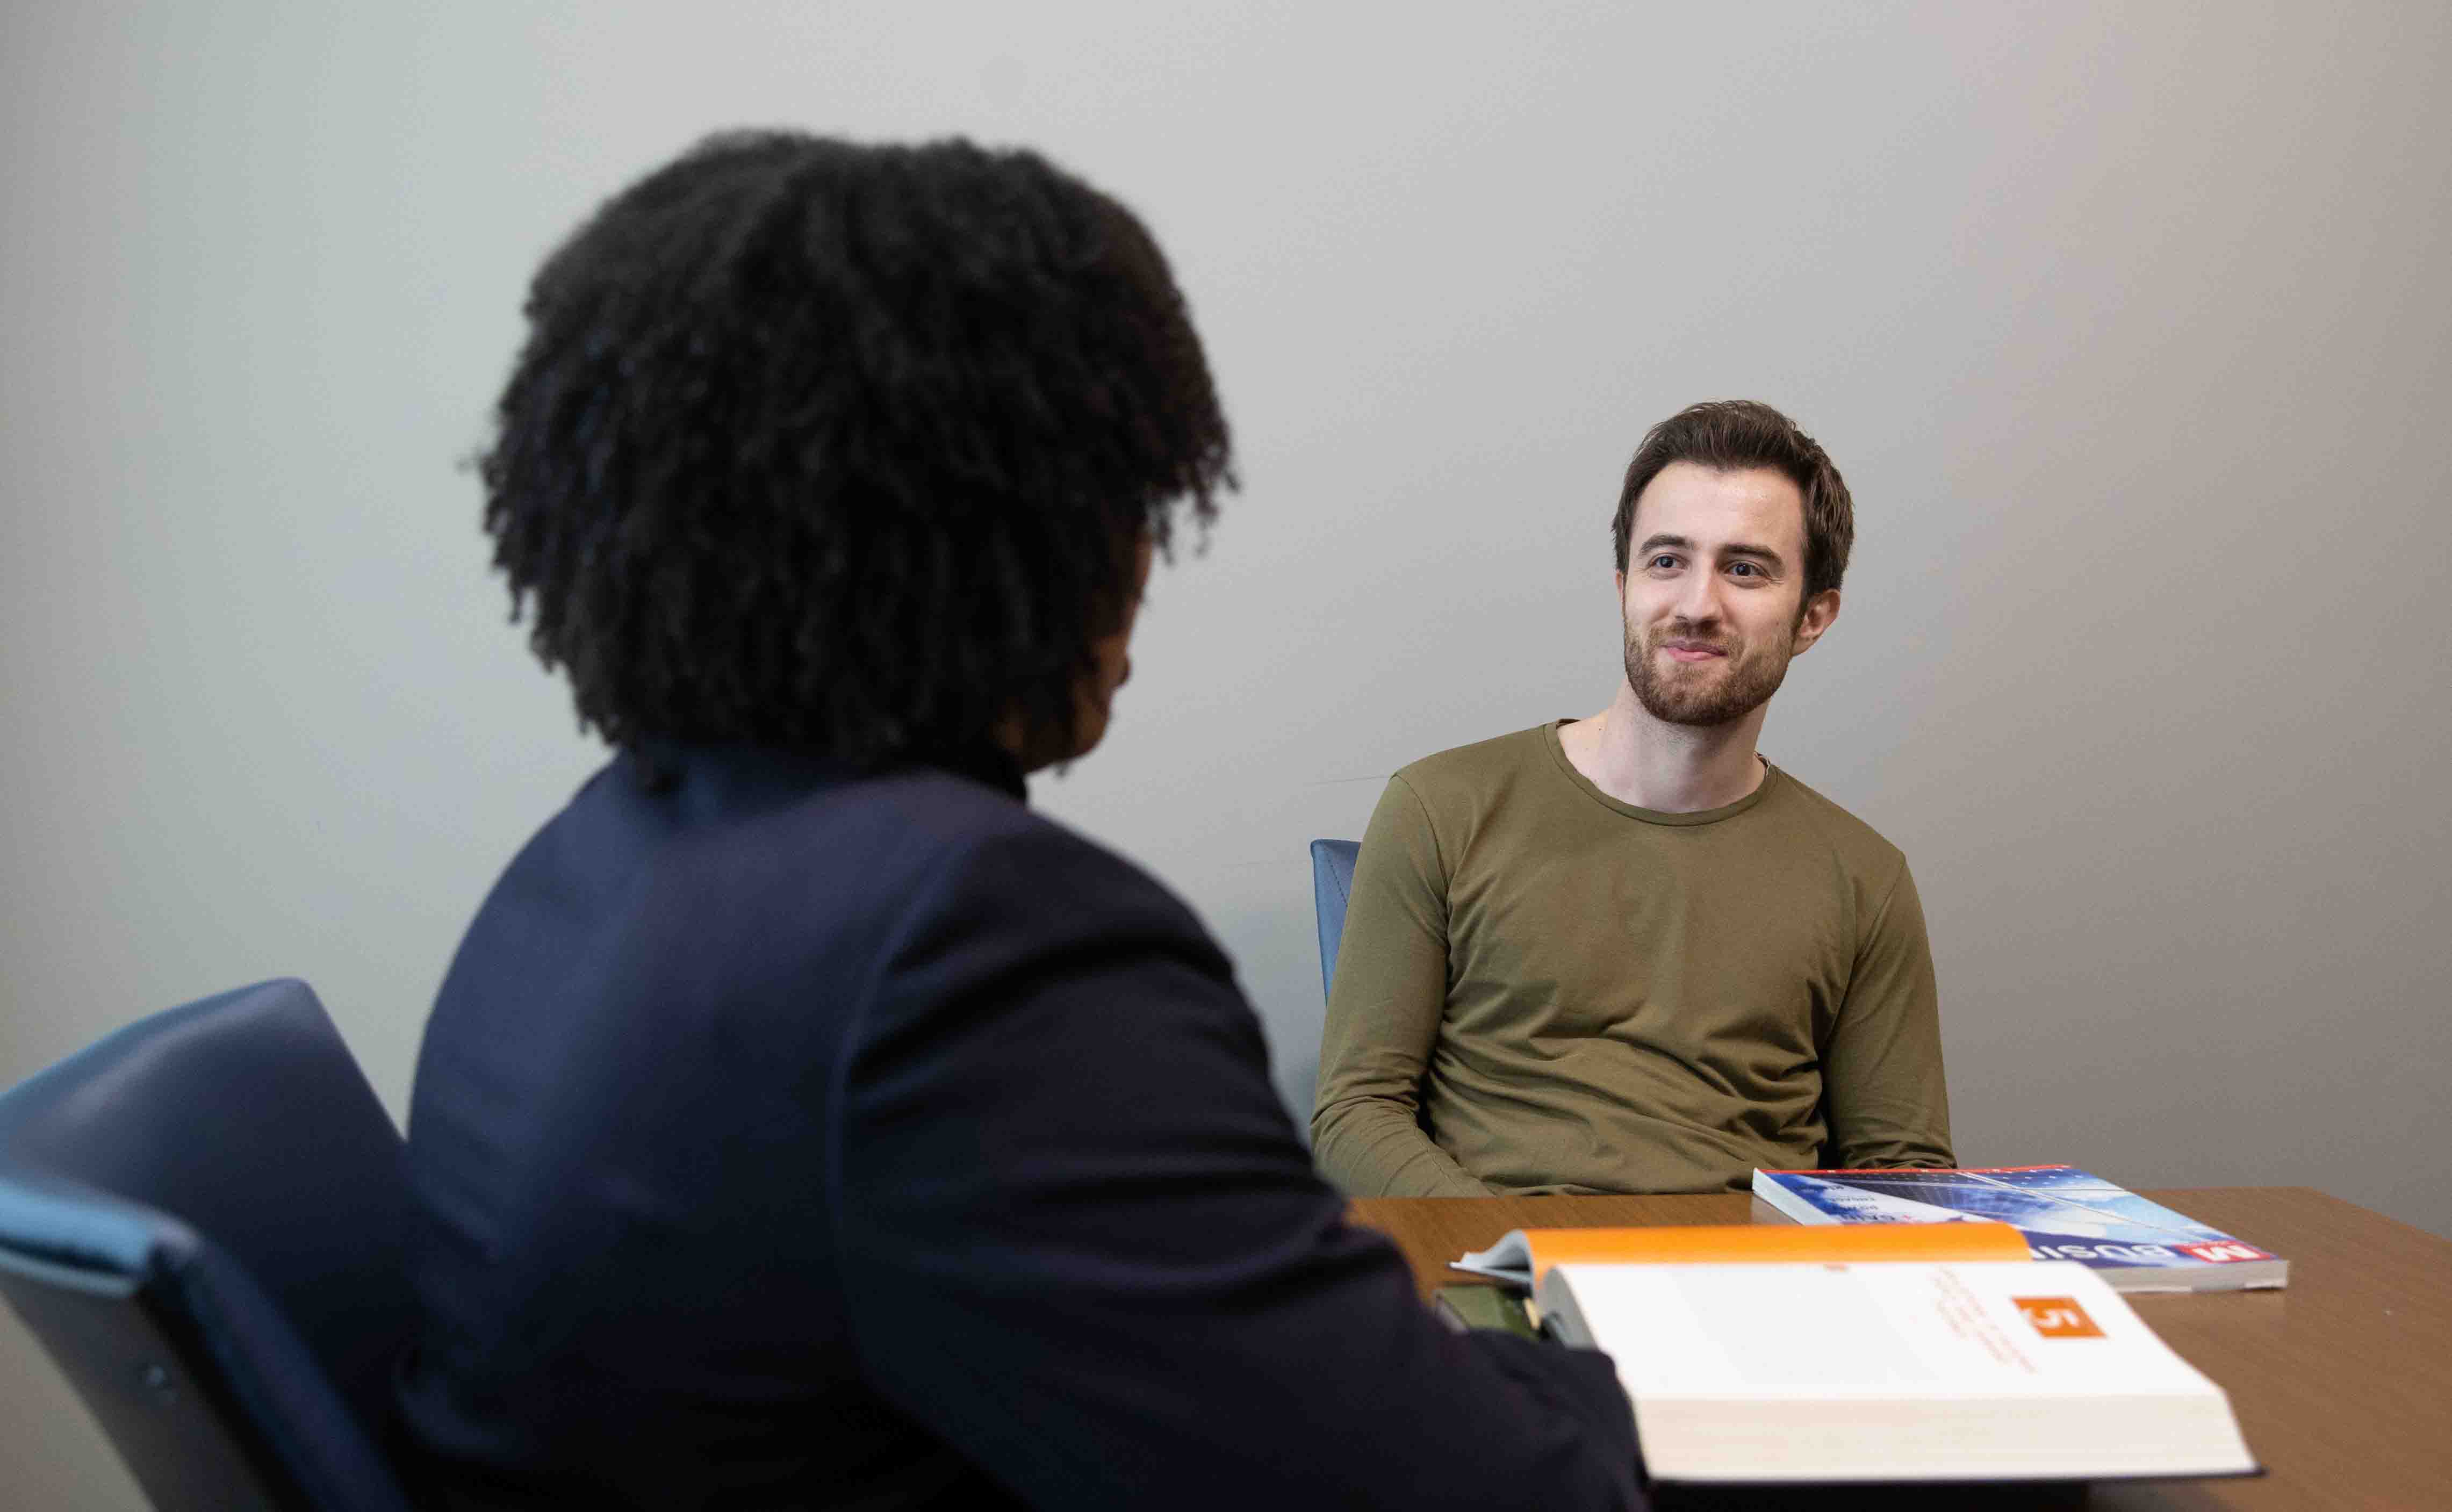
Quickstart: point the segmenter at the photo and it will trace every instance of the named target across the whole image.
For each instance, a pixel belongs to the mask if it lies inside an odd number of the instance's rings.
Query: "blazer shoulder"
[[[1226,962],[1187,903],[1141,867],[1058,821],[955,776],[930,774],[892,779],[876,796],[915,853],[906,916],[922,935],[1004,933],[1033,936],[1044,944],[1114,945],[1129,937],[1191,949],[1224,972]]]

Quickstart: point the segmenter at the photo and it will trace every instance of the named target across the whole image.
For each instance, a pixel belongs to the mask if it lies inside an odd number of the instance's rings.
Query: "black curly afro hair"
[[[871,768],[929,752],[974,749],[1008,729],[1044,749],[1073,750],[1077,683],[1093,669],[1092,640],[1119,622],[1144,535],[1163,552],[1181,503],[1204,529],[1233,480],[1228,430],[1183,301],[1153,239],[1123,206],[1028,151],[988,151],[963,141],[880,147],[766,131],[714,136],[607,202],[541,267],[524,306],[530,332],[499,403],[497,439],[478,461],[496,565],[508,576],[514,619],[533,601],[532,649],[571,679],[581,721],[611,741],[752,742]]]

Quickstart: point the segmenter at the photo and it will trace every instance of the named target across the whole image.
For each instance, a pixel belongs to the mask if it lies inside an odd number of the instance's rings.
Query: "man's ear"
[[[1613,575],[1615,597],[1616,600],[1622,611],[1624,604],[1624,592],[1626,574],[1624,569],[1620,568]]]
[[[1841,600],[1840,591],[1834,588],[1825,590],[1807,599],[1792,638],[1791,656],[1802,654],[1812,646],[1829,627],[1838,616]]]

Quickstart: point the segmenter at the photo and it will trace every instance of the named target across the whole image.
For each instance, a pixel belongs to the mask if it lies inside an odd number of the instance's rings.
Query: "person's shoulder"
[[[1411,789],[1425,804],[1476,799],[1519,780],[1526,772],[1546,763],[1550,725],[1543,724],[1437,752],[1398,768],[1392,779]]]
[[[1079,832],[998,791],[950,773],[921,770],[878,778],[868,801],[913,853],[910,925],[928,935],[950,930],[962,934],[1026,933],[1047,942],[1105,940],[1110,945],[1128,933],[1149,943],[1166,941],[1206,956],[1216,949],[1187,903],[1143,868]]]
[[[622,782],[617,762],[571,808],[574,815],[592,809],[586,823],[618,825],[639,835],[663,871],[696,876],[719,906],[727,892],[763,892],[807,879],[866,878],[871,897],[886,899],[954,856],[1007,835],[1030,834],[1042,824],[1017,796],[989,783],[939,767],[917,764],[860,774],[765,751],[714,748],[685,751],[672,759],[669,784]]]
[[[863,778],[837,799],[837,805],[854,810],[860,817],[901,837],[904,843],[936,857],[1001,843],[1055,841],[1071,835],[1006,792],[971,777],[937,767],[912,766]]]
[[[1863,819],[1783,768],[1773,767],[1778,786],[1770,795],[1773,812],[1825,846],[1852,872],[1860,875],[1893,877],[1907,865],[1904,853]]]
[[[742,941],[724,968],[779,979],[896,982],[898,993],[925,992],[941,977],[1048,969],[1050,962],[1093,963],[1129,954],[1173,958],[1207,974],[1231,977],[1231,967],[1187,904],[1138,866],[1032,807],[1007,788],[938,766],[915,765],[863,774],[822,771],[759,756],[692,754],[679,788],[657,797],[618,782],[593,801],[616,806],[594,822],[627,836],[631,901],[603,912],[650,920],[676,954],[705,954],[707,937]]]
[[[680,753],[669,784],[641,783],[618,762],[584,790],[558,822],[566,835],[560,872],[588,860],[597,873],[628,872],[671,913],[762,920],[790,935],[850,930],[881,939],[912,910],[950,906],[988,910],[997,920],[1068,909],[1078,914],[1138,910],[1196,929],[1183,904],[1133,863],[1035,810],[1003,786],[942,767],[918,764],[857,775],[765,752],[709,749]]]

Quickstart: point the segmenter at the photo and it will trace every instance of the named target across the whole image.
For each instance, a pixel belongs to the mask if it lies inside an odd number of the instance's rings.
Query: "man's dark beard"
[[[1698,664],[1695,670],[1705,676],[1658,673],[1650,652],[1654,643],[1631,627],[1627,632],[1624,656],[1627,681],[1644,709],[1666,723],[1710,728],[1734,721],[1769,699],[1781,686],[1790,658],[1782,643],[1747,648],[1722,635],[1705,634],[1690,621],[1672,620],[1659,632],[1658,639],[1683,638],[1704,641],[1730,652],[1711,677],[1712,663]]]

